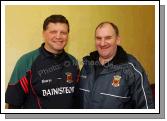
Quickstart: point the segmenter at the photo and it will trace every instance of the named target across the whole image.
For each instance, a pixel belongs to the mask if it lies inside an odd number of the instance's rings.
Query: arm
[[[26,77],[26,65],[24,61],[25,60],[24,58],[20,58],[16,64],[16,65],[14,69],[9,82],[8,85],[5,95],[5,101],[8,105],[7,108],[20,108],[24,102],[24,99],[26,95],[27,92],[28,94],[28,86],[25,79]],[[25,92],[26,90],[26,94]]]
[[[152,96],[152,93],[150,87],[149,82],[147,78],[147,76],[144,70],[140,65],[138,66],[136,66],[132,65],[134,72],[134,77],[135,75],[134,82],[134,83],[132,87],[133,89],[133,94],[132,98],[135,103],[135,107],[133,108],[142,109],[150,109],[155,108],[154,103]]]

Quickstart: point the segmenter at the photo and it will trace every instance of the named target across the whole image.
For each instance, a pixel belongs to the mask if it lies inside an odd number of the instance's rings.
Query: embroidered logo
[[[73,82],[72,77],[72,73],[68,72],[64,74],[66,74],[66,82],[68,83],[72,83]]]
[[[119,87],[120,85],[121,76],[117,75],[115,75],[113,80],[112,81],[112,85],[115,87]]]

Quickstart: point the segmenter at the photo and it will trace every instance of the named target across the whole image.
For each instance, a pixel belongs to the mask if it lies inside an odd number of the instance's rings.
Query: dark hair
[[[62,15],[52,15],[48,17],[47,17],[44,22],[43,25],[43,30],[46,30],[49,23],[65,23],[68,27],[68,33],[70,31],[69,28],[69,23],[67,19]]]
[[[97,29],[103,27],[104,24],[110,24],[113,28],[117,36],[119,36],[119,32],[118,28],[114,23],[106,21],[107,22],[103,22],[98,25],[95,30],[95,33]]]

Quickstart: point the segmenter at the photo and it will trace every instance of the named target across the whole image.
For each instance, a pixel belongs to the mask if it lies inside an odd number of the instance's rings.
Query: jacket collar
[[[117,47],[117,52],[115,56],[111,61],[113,61],[113,64],[116,65],[122,64],[127,62],[128,61],[128,57],[126,51],[120,46]]]
[[[124,50],[121,46],[117,46],[117,50],[116,54],[112,60],[111,60],[107,63],[104,65],[111,65],[109,64],[117,65],[125,63],[129,60],[128,59],[126,51],[124,51]],[[91,52],[89,56],[85,56],[83,59],[84,63],[85,61],[87,65],[88,63],[88,62],[92,61],[90,62],[94,61],[92,62],[98,61],[99,57],[99,55],[97,51],[93,51],[95,52]]]
[[[59,54],[54,54],[48,51],[44,48],[45,43],[43,43],[40,48],[40,51],[44,58],[51,58],[57,60],[59,62],[61,62],[63,59],[64,61],[64,59],[67,55],[65,51],[63,49],[63,52]]]

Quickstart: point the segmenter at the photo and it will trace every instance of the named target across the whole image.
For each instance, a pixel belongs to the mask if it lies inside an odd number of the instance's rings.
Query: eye
[[[67,32],[61,32],[62,35],[67,35]]]
[[[112,36],[109,36],[105,37],[105,40],[108,40],[114,38]]]
[[[58,32],[56,31],[51,31],[48,33],[55,34]]]
[[[96,37],[96,40],[99,41],[101,40],[101,37]]]

